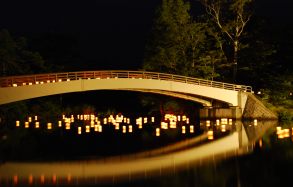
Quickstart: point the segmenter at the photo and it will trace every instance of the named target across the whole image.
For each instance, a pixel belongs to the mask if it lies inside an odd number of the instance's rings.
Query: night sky
[[[0,21],[0,29],[7,29],[14,36],[25,36],[32,40],[34,50],[39,51],[45,59],[55,55],[55,60],[64,54],[68,53],[72,53],[72,63],[78,63],[77,69],[83,70],[88,69],[138,69],[141,65],[144,53],[145,44],[150,31],[156,8],[160,5],[161,0],[98,0],[78,1],[52,0],[48,1],[32,0],[19,1],[13,0],[9,0],[1,2]],[[259,0],[258,12],[269,19],[280,21],[280,18],[289,22],[287,18],[293,18],[292,13],[292,6],[289,0],[282,0],[278,1],[272,0]],[[38,36],[47,34],[48,42]],[[49,48],[52,53],[47,53]],[[61,59],[57,63],[63,63]],[[197,6],[196,3],[193,7]]]

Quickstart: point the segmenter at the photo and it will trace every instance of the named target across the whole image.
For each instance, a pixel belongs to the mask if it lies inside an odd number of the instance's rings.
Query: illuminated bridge
[[[243,109],[247,99],[247,95],[253,92],[250,86],[232,84],[195,78],[176,75],[152,72],[138,71],[124,71],[116,70],[114,71],[90,71],[76,72],[54,73],[5,77],[0,78],[0,104],[4,104],[33,98],[58,94],[96,90],[123,90],[145,92],[167,95],[193,101],[200,103],[204,106],[212,106],[211,100],[216,100],[226,103],[230,106],[238,107]]]

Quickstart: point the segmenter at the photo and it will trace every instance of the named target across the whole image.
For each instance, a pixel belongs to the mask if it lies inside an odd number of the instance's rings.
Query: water
[[[52,186],[77,186],[81,185],[118,186],[278,186],[290,182],[293,155],[292,138],[292,130],[290,125],[284,126],[281,130],[277,128],[278,124],[274,121],[255,121],[246,122],[223,120],[198,121],[190,120],[188,124],[186,119],[177,124],[175,128],[170,128],[170,119],[166,130],[160,121],[165,117],[157,118],[152,122],[150,115],[141,129],[137,123],[138,117],[131,119],[131,123],[121,123],[118,131],[115,125],[103,124],[101,119],[102,132],[95,131],[95,126],[90,127],[90,132],[86,132],[86,127],[91,122],[83,124],[79,123],[71,125],[69,130],[64,123],[62,128],[58,127],[58,120],[52,123],[52,129],[48,129],[48,123],[41,122],[39,128],[35,128],[35,123],[31,122],[29,127],[25,129],[25,121],[20,121],[20,127],[14,127],[14,136],[29,138],[24,144],[17,140],[10,142],[23,147],[16,157],[8,157],[0,166],[0,172],[7,163],[16,163],[20,165],[8,165],[11,171],[14,167],[25,172],[25,163],[30,162],[29,167],[35,164],[49,163],[49,173],[44,170],[40,173],[30,169],[30,173],[14,172],[9,178],[1,177],[0,184],[6,186],[24,185],[35,186],[47,185]],[[136,160],[153,158],[159,159],[158,166],[154,169],[147,169],[143,172],[134,172],[135,169],[129,169],[129,173],[122,175],[102,176],[108,172],[107,168],[115,167],[120,170],[126,169],[120,163],[132,163]],[[178,160],[163,156],[172,155],[179,153],[194,158],[203,152],[196,152],[195,148],[226,139],[237,142],[236,144],[225,143],[221,152],[216,150],[221,146],[216,146],[207,156],[182,163]],[[65,169],[79,171],[78,165],[84,166],[83,172],[79,177],[75,172],[70,173]],[[107,163],[106,168],[99,173],[94,168]],[[146,168],[157,161],[142,160],[149,163]],[[239,147],[235,149],[228,150],[230,145],[233,149],[234,144]],[[169,160],[177,163],[164,163],[163,160]],[[82,127],[82,134],[78,133],[78,126]],[[156,128],[160,128],[160,136],[156,134]],[[134,128],[129,133],[129,124]],[[195,152],[187,152],[194,148]],[[62,170],[67,171],[62,176]],[[123,126],[127,128],[123,133]],[[6,141],[11,141],[8,136]],[[14,150],[16,154],[20,150]],[[93,171],[95,175],[89,175]],[[145,116],[141,117],[142,122]],[[63,166],[58,169],[58,165]],[[194,153],[198,155],[189,155]],[[135,162],[136,166],[140,164]],[[193,133],[191,130],[193,125]]]

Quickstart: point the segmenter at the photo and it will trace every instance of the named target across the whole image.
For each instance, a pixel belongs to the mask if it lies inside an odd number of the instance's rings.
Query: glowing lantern
[[[160,136],[160,128],[156,128],[156,136]]]
[[[25,122],[25,128],[29,128],[29,122]]]
[[[78,127],[78,134],[82,134],[82,128],[80,127]]]
[[[39,81],[36,81],[35,84],[39,84]]]
[[[91,121],[90,123],[90,127],[92,127],[93,129],[94,125],[94,121]]]
[[[231,119],[229,119],[229,125],[232,125],[233,124],[233,120]]]
[[[52,129],[52,123],[47,123],[47,129],[50,130]]]
[[[32,122],[32,117],[28,117],[28,121],[29,123]]]
[[[182,126],[182,134],[185,134],[186,132],[186,127],[184,126]]]
[[[27,84],[25,82],[21,84],[23,85],[23,86]]]
[[[126,126],[123,126],[122,128],[122,132],[125,133],[126,133]]]
[[[62,121],[58,121],[58,127],[62,127]]]
[[[70,130],[70,123],[65,123],[65,128],[66,130]]]
[[[176,128],[176,122],[175,121],[171,121],[170,124],[170,128],[174,128],[172,129]]]
[[[39,122],[35,122],[35,128],[39,128]]]
[[[28,85],[32,85],[34,83],[30,82],[29,83]]]
[[[70,79],[67,79],[67,81],[70,81]]]
[[[50,83],[50,80],[47,80],[47,83]]]
[[[43,80],[42,82],[41,80],[40,84],[44,84]]]
[[[190,125],[190,133],[194,133],[194,126],[192,125]]]
[[[206,126],[209,127],[210,127],[210,120],[206,120]]]
[[[87,125],[86,128],[86,133],[89,133],[90,131],[90,126]]]
[[[132,125],[129,125],[128,128],[128,132],[130,133],[134,132],[133,131]]]
[[[62,79],[58,79],[58,82],[62,82]]]
[[[226,132],[226,125],[221,125],[221,132]]]
[[[214,139],[213,132],[212,130],[211,130],[207,132],[208,138],[209,140],[213,140]]]
[[[164,129],[168,129],[168,123],[164,122],[161,122],[161,128]]]
[[[221,124],[226,124],[224,125],[228,124],[228,119],[226,118],[221,118]]]
[[[144,118],[144,123],[147,123],[147,117]]]
[[[186,116],[184,114],[182,117],[182,121],[186,121]]]
[[[94,125],[94,131],[96,131],[97,133],[98,129],[98,125]]]
[[[20,121],[16,121],[16,127],[19,127],[20,125]]]
[[[17,87],[17,84],[13,84],[13,87]]]

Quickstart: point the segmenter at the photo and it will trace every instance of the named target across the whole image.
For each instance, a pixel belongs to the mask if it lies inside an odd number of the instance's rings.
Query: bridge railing
[[[85,79],[145,79],[164,80],[169,81],[180,82],[189,84],[205,86],[224,89],[238,91],[253,92],[251,86],[233,84],[208,80],[170,74],[153,72],[137,71],[130,71],[111,70],[107,71],[86,71],[76,72],[54,73],[43,74],[27,75],[18,76],[2,77],[0,79],[0,87],[14,87],[31,85],[52,83]]]

